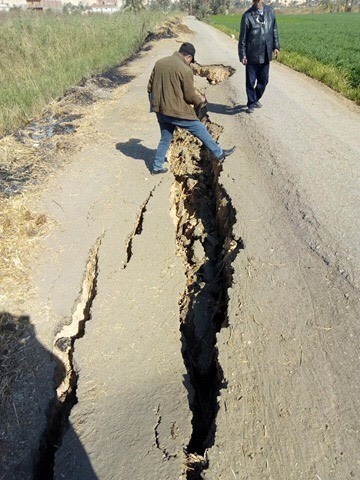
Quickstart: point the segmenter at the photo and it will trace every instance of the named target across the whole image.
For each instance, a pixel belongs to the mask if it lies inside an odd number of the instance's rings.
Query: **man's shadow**
[[[37,339],[35,328],[28,315],[17,316],[5,311],[0,311],[0,362],[2,383],[0,390],[0,414],[1,422],[0,461],[1,480],[27,479],[31,477],[35,480],[48,480],[54,477],[54,467],[61,475],[65,472],[67,480],[98,480],[92,467],[88,454],[68,420],[70,412],[60,405],[56,395],[56,390],[66,375],[65,367],[59,358],[55,358],[52,352],[48,351]],[[73,473],[67,471],[68,465],[64,464],[62,455],[56,460],[61,448],[61,444],[65,434],[71,441],[71,448],[76,450],[76,462],[71,466]]]
[[[241,105],[231,106],[219,104],[212,103],[208,103],[207,108],[208,112],[209,112],[226,115],[234,115],[247,111],[247,105]]]
[[[141,144],[142,139],[133,138],[126,142],[120,142],[116,144],[116,149],[122,153],[127,156],[135,159],[144,161],[145,164],[149,171],[151,171],[151,169],[156,150],[150,149]]]

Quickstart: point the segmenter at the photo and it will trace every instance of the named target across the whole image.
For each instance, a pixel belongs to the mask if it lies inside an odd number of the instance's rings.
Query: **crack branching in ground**
[[[165,460],[169,460],[169,459],[177,457],[177,454],[170,454],[165,447],[160,444],[159,435],[159,434],[158,430],[161,424],[162,421],[161,408],[159,404],[156,410],[156,412],[157,422],[154,428],[154,436],[155,440],[154,443],[155,447],[161,451]],[[176,430],[176,424],[172,424],[171,430],[171,434],[174,439],[174,433]]]
[[[191,381],[189,388],[190,407],[193,413],[192,425],[193,431],[187,450],[187,458],[186,475],[188,480],[201,479],[201,472],[208,467],[204,451],[213,445],[216,426],[215,422],[218,409],[218,396],[221,388],[226,388],[227,384],[217,358],[216,335],[222,328],[228,325],[227,311],[228,297],[227,291],[232,283],[232,262],[243,245],[240,238],[235,238],[232,228],[236,220],[236,213],[229,197],[218,179],[222,168],[205,150],[200,150],[200,146],[188,133],[180,131],[176,133],[172,151],[172,169],[176,180],[172,189],[172,196],[178,220],[177,229],[177,242],[179,251],[183,259],[187,281],[186,289],[180,301],[180,313],[182,340],[182,351],[185,365]],[[215,139],[220,135],[222,128],[209,122],[208,118],[204,121]]]
[[[140,211],[135,222],[135,225],[133,230],[129,236],[127,240],[126,251],[126,260],[123,266],[123,269],[126,269],[132,257],[133,252],[132,251],[132,244],[135,236],[141,234],[142,230],[144,215],[147,209],[148,204],[150,200],[153,195],[155,190],[161,182],[161,180],[150,192],[144,203],[140,206]]]
[[[51,480],[54,476],[55,453],[62,444],[62,439],[68,425],[68,421],[72,408],[77,402],[76,390],[79,376],[75,368],[73,358],[75,342],[85,335],[85,324],[91,318],[90,314],[93,302],[96,295],[98,268],[98,255],[102,236],[97,239],[90,251],[83,280],[81,292],[69,324],[64,326],[56,336],[54,344],[54,357],[57,364],[54,379],[56,391],[53,399],[48,407],[47,418],[47,425],[41,438],[38,456],[33,475],[34,480]]]

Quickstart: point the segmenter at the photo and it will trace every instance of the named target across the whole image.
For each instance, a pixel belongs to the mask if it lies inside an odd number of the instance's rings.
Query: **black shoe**
[[[169,171],[168,170],[167,168],[163,168],[159,170],[153,170],[151,171],[151,175],[163,174]]]
[[[255,101],[254,107],[257,108],[262,108],[262,104],[258,101],[256,103]]]
[[[250,107],[248,107],[247,112],[247,113],[251,114],[254,113],[254,107],[252,106]]]
[[[223,149],[223,153],[222,154],[217,160],[221,161],[222,160],[234,153],[236,149],[236,146],[235,146],[230,149]]]

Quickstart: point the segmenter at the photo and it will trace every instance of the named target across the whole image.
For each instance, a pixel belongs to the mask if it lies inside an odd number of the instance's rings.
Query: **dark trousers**
[[[250,109],[262,96],[268,83],[269,77],[269,72],[270,62],[265,63],[252,65],[250,64],[246,65],[246,88],[247,96],[248,100],[247,105]]]

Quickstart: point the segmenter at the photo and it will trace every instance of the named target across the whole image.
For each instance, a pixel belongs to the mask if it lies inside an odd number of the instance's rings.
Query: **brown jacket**
[[[150,77],[148,84],[148,93],[151,93],[151,103],[152,111],[173,117],[190,120],[198,120],[192,105],[197,106],[202,103],[201,97],[195,93],[193,74],[191,69],[186,63],[182,54],[175,52],[172,56],[166,57],[156,62]]]

